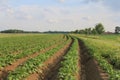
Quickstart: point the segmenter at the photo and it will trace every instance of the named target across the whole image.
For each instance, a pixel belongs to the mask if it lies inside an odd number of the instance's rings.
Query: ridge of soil
[[[60,66],[60,62],[63,60],[63,56],[67,53],[70,48],[71,44],[72,46],[73,40],[73,38],[70,43],[66,45],[58,51],[52,56],[44,62],[44,66],[43,66],[38,69],[38,73],[34,73],[27,77],[25,80],[55,80],[57,76],[58,71],[61,65]]]
[[[79,80],[109,80],[109,77],[107,73],[99,66],[97,61],[90,56],[86,46],[85,45],[83,41],[79,39],[80,53],[81,61],[80,65],[81,63],[81,70],[80,75],[81,73],[81,79]]]
[[[81,51],[79,43],[79,39],[77,39],[78,41],[78,57],[79,55],[78,62],[78,71],[77,76],[77,80],[81,80],[81,54],[80,53]]]
[[[12,64],[5,67],[4,68],[3,70],[0,70],[0,80],[3,80],[8,76],[9,72],[15,70],[15,68],[19,66],[19,65],[23,65],[21,64],[23,63],[28,60],[28,59],[33,58],[37,56],[42,53],[44,53],[49,50],[57,46],[58,45],[53,45],[49,47],[45,49],[44,49],[39,52],[29,55],[29,56],[18,59],[17,61],[12,63]]]

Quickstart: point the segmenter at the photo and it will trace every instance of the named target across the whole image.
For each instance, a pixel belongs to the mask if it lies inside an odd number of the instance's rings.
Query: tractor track
[[[99,66],[97,61],[89,55],[88,49],[87,48],[82,40],[78,39],[79,42],[80,52],[81,64],[80,62],[81,66],[81,79],[79,80],[109,80],[109,77],[107,73],[105,73],[105,71]]]

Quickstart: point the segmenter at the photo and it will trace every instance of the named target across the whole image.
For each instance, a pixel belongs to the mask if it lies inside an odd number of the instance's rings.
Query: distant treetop
[[[21,30],[13,29],[9,29],[7,30],[1,31],[1,33],[23,33],[25,31]]]
[[[94,28],[87,28],[80,30],[75,30],[74,33],[87,34],[95,34],[93,35],[98,34],[103,34],[105,32],[104,27],[102,23],[98,23]]]
[[[120,27],[118,26],[116,26],[115,29],[115,33],[120,33]]]

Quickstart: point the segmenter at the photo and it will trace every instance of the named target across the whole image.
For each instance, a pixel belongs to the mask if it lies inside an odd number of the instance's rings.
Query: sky
[[[68,31],[72,31],[78,29],[82,29],[90,27],[94,27],[97,23],[102,23],[104,26],[106,31],[110,31],[114,32],[114,30],[116,26],[120,26],[120,0],[0,0],[0,32],[1,30],[12,29],[19,29],[29,31]]]

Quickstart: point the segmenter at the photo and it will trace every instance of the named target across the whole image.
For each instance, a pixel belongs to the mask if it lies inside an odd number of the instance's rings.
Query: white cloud
[[[64,3],[66,1],[64,0],[59,0],[59,2]]]
[[[49,21],[47,22],[53,24],[58,22],[58,20],[56,19],[50,19],[46,20]]]
[[[95,25],[97,23],[102,22],[107,30],[114,31],[114,27],[118,25],[120,25],[120,19],[119,21],[120,15],[120,13],[112,11],[101,2],[98,1],[100,0],[87,0],[87,1],[91,1],[89,4],[80,5],[76,6],[58,6],[54,5],[52,6],[48,6],[32,5],[21,5],[16,7],[8,5],[4,2],[2,3],[6,4],[4,6],[0,6],[0,26],[5,26],[4,30],[5,29],[10,28],[15,28],[27,30],[36,30],[40,31],[51,30],[69,30],[82,29],[87,27],[91,27]],[[66,0],[60,0],[59,1],[63,2]],[[78,1],[80,0],[76,0],[74,1]],[[70,1],[68,0],[65,2]],[[93,2],[96,2],[94,3],[91,2],[93,1]],[[74,0],[70,0],[72,1]],[[3,27],[2,28],[3,30]]]

